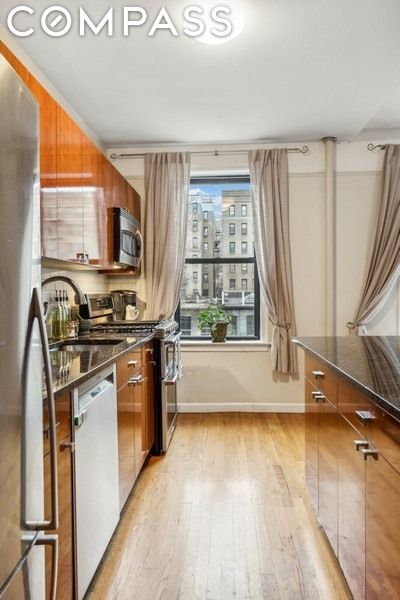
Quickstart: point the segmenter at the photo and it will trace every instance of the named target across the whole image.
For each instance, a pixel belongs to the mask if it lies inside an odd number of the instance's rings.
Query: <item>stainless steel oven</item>
[[[143,242],[140,230],[140,224],[126,209],[115,207],[113,211],[114,243],[114,263],[123,267],[125,266],[138,268],[141,262],[143,253]]]
[[[173,332],[165,338],[160,340],[161,366],[161,399],[162,441],[162,451],[166,453],[175,429],[178,409],[177,402],[177,388],[179,380],[182,375],[182,367],[180,351],[180,339],[181,333]]]

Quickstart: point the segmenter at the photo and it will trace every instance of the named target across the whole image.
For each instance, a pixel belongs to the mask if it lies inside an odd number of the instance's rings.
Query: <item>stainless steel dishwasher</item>
[[[104,370],[74,390],[75,454],[75,480],[76,516],[78,599],[82,599],[90,583],[119,520],[118,444],[117,433],[117,407],[115,377],[115,365]]]

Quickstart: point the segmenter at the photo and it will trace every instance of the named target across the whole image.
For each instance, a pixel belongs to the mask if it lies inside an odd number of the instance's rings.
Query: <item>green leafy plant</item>
[[[210,326],[211,332],[213,327],[218,323],[230,323],[232,320],[232,316],[226,312],[221,304],[213,305],[210,304],[208,307],[199,313],[198,320],[199,326],[202,331]]]

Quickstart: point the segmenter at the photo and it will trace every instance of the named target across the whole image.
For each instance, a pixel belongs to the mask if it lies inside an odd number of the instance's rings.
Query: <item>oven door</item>
[[[166,338],[162,340],[161,365],[161,376],[163,379],[170,373],[175,373],[180,367],[181,358],[180,357],[180,341],[181,333],[174,332]]]
[[[171,441],[175,429],[178,409],[177,404],[177,386],[179,379],[179,370],[177,369],[176,371],[172,372],[165,378],[161,381],[162,397],[162,451],[166,452]]]

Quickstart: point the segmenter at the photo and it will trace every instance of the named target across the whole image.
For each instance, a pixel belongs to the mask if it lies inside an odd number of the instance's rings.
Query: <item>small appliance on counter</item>
[[[120,321],[126,320],[129,321],[136,321],[140,316],[141,312],[137,306],[137,297],[136,292],[129,290],[114,290],[110,292],[113,299],[115,320]]]

